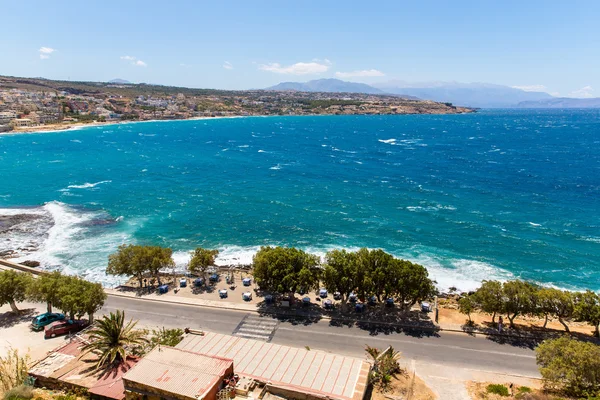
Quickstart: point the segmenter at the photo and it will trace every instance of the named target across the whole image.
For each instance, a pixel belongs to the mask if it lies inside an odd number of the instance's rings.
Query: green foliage
[[[27,295],[29,299],[35,302],[43,302],[47,303],[47,311],[52,313],[52,306],[58,304],[60,298],[58,292],[64,276],[58,271],[46,274],[43,274],[37,278],[29,288]]]
[[[90,322],[93,322],[93,315],[103,306],[107,296],[100,283],[92,283],[78,277],[72,276],[63,276],[59,281],[57,307],[72,319],[81,317],[87,314]]]
[[[173,347],[180,343],[183,338],[184,331],[181,329],[167,329],[163,327],[159,330],[153,330],[150,340],[152,347],[154,347],[159,344]]]
[[[142,286],[143,278],[148,274],[156,278],[160,284],[159,270],[174,267],[174,262],[172,258],[172,250],[169,248],[164,248],[157,246],[125,245],[121,245],[116,253],[110,255],[107,268],[106,270],[107,274],[133,276],[138,279],[140,287]]]
[[[11,269],[0,272],[0,305],[9,304],[13,312],[19,312],[16,303],[25,301],[27,297],[27,292],[29,288],[33,283],[33,279],[29,273],[21,272],[17,272]]]
[[[125,315],[124,311],[117,310],[116,314],[111,312],[109,316],[104,316],[96,322],[96,326],[88,331],[89,341],[82,349],[82,356],[91,353],[96,354],[98,358],[95,363],[95,368],[98,370],[105,367],[109,368],[117,366],[126,360],[132,353],[135,346],[141,346],[148,343],[144,331],[134,329],[137,323],[131,320],[125,325]]]
[[[459,301],[458,300],[459,312],[468,316],[469,325],[470,324],[472,323],[471,317],[471,313],[476,310],[475,309],[475,305],[476,307],[474,300],[472,296],[465,296],[467,297],[462,297]]]
[[[535,302],[536,288],[530,283],[520,280],[514,280],[503,283],[502,287],[504,302],[503,307],[509,319],[511,327],[514,326],[514,319],[519,315],[530,314],[535,312]]]
[[[295,248],[273,247],[263,247],[253,256],[253,273],[256,283],[262,288],[272,291],[282,293],[292,293],[314,289],[318,288],[321,271],[318,267],[319,261],[318,257]]]
[[[0,392],[7,392],[23,383],[28,374],[28,366],[30,359],[28,355],[24,356],[25,357],[20,356],[18,350],[9,348],[5,356],[0,356]]]
[[[190,261],[188,267],[189,272],[193,274],[198,275],[204,276],[208,267],[214,265],[216,257],[218,256],[219,252],[218,250],[211,250],[198,247],[191,254],[192,256]]]
[[[346,304],[349,295],[358,285],[357,278],[358,268],[357,253],[344,250],[332,250],[327,253],[325,257],[325,267],[323,277],[323,283],[325,288],[330,292],[340,292],[342,304]]]
[[[399,361],[401,357],[401,353],[396,351],[391,346],[382,353],[378,348],[371,347],[367,345],[365,348],[366,353],[373,360],[373,367],[369,379],[372,384],[378,384],[384,387],[391,382],[391,378],[401,371]]]
[[[579,396],[595,396],[600,395],[600,346],[592,343],[575,340],[565,336],[558,339],[546,340],[536,348],[536,360],[546,388],[553,390],[558,390],[570,395]]]
[[[34,387],[22,384],[11,389],[4,394],[4,400],[29,400],[34,397],[33,392],[33,388]]]
[[[498,281],[488,281],[484,280],[481,287],[476,292],[473,299],[478,305],[481,310],[486,313],[492,314],[494,319],[496,314],[502,313],[504,309],[502,283]]]
[[[303,99],[296,102],[303,104],[311,109],[318,108],[327,108],[331,106],[348,106],[352,105],[357,106],[364,104],[364,102],[353,100],[330,99],[324,100],[313,100],[307,99],[305,100]]]
[[[532,389],[526,386],[520,386],[518,389],[519,394],[530,393],[532,393]]]
[[[585,292],[575,294],[575,308],[574,315],[577,320],[585,322],[595,327],[594,336],[596,337],[600,337],[600,296],[594,292],[588,290]]]
[[[537,291],[537,307],[540,313],[547,315],[553,315],[557,317],[559,321],[564,327],[566,332],[570,332],[569,328],[565,321],[571,319],[574,314],[574,297],[572,293],[567,291],[563,291],[553,288],[542,288]]]
[[[501,395],[499,396],[508,397],[509,395],[509,391],[507,387],[501,384],[489,384],[486,388],[487,393]]]

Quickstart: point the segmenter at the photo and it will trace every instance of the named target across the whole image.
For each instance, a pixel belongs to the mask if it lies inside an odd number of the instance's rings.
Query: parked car
[[[54,322],[64,320],[65,316],[60,313],[45,313],[37,316],[33,318],[31,326],[32,330],[36,331],[40,331],[44,329],[44,327]]]
[[[181,288],[183,288],[187,286],[187,279],[183,278],[181,278],[179,283]]]
[[[386,299],[386,306],[389,307],[393,307],[394,305],[394,299],[390,297]]]
[[[368,301],[368,305],[371,306],[375,306],[377,303],[377,297],[375,296],[371,296]]]
[[[194,280],[194,286],[199,287],[199,286],[203,286],[205,281],[204,278],[198,278]]]
[[[331,299],[327,299],[323,301],[323,308],[328,309],[333,309],[333,303]]]
[[[335,300],[341,300],[341,296],[342,297],[340,292],[334,292],[333,296]]]
[[[219,281],[219,275],[217,274],[212,274],[211,276],[210,274],[209,281],[214,283]]]
[[[427,312],[431,312],[432,310],[431,306],[429,302],[422,302],[421,305],[421,311],[427,313]]]
[[[362,313],[365,309],[365,304],[363,303],[356,303],[355,306],[355,311],[358,313]]]
[[[356,303],[357,301],[357,295],[355,293],[351,293],[348,298],[348,301],[352,303]]]
[[[219,289],[219,294],[220,298],[226,298],[228,297],[228,293],[226,289],[221,289],[220,291]]]
[[[78,332],[88,326],[88,320],[62,320],[51,323],[44,328],[44,335],[45,339],[52,338],[62,335],[66,334],[70,334]]]
[[[170,287],[166,284],[164,284],[159,286],[158,285],[158,290],[159,294],[164,294],[168,292],[169,288]]]
[[[244,292],[242,295],[242,299],[245,301],[249,301],[252,300],[252,293],[250,292]]]
[[[303,296],[302,301],[303,306],[306,306],[310,305],[311,301],[310,302],[310,297],[304,297]]]
[[[264,298],[266,303],[269,304],[273,303],[273,299],[274,300],[272,295],[266,295]]]
[[[243,281],[243,285],[246,286],[250,286],[251,284],[251,278],[244,278]]]
[[[326,289],[323,288],[319,290],[319,296],[322,298],[326,298],[328,295],[328,293]]]

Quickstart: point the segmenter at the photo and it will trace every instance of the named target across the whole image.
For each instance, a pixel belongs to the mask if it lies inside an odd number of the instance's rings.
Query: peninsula
[[[114,123],[125,121],[167,120],[235,116],[308,115],[387,115],[410,114],[454,114],[475,112],[472,108],[458,107],[448,103],[410,99],[401,96],[376,94],[304,92],[285,90],[256,90],[230,91],[210,89],[198,89],[145,84],[58,81],[38,78],[25,78],[0,76],[0,132],[14,131],[21,132],[69,129],[74,126],[95,123]]]

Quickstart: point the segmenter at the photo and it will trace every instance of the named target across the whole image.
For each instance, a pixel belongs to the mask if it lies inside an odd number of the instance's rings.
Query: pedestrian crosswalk
[[[233,335],[249,339],[262,340],[268,342],[272,339],[278,324],[276,320],[260,317],[255,315],[247,314],[242,320],[233,333]]]

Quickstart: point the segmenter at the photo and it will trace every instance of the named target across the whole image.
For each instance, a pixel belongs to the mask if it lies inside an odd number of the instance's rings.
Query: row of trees
[[[75,276],[64,275],[57,271],[41,275],[36,280],[28,273],[10,270],[0,272],[0,305],[9,304],[13,312],[19,312],[16,303],[25,301],[46,302],[48,312],[52,312],[53,306],[62,311],[71,319],[80,318],[87,314],[91,324],[94,315],[104,304],[107,297],[100,283],[92,283]]]
[[[428,272],[423,266],[395,258],[382,250],[371,250],[364,248],[354,252],[343,250],[332,250],[326,254],[324,266],[320,266],[319,257],[295,248],[273,247],[262,247],[253,258],[253,273],[255,281],[261,288],[280,293],[301,293],[318,289],[322,284],[329,292],[340,292],[342,304],[346,304],[351,292],[363,300],[374,296],[380,301],[389,298],[395,298],[403,308],[409,308],[417,302],[431,297],[436,294],[434,283],[428,276]]]
[[[482,286],[474,293],[459,300],[459,310],[470,317],[471,312],[479,310],[492,315],[492,322],[495,322],[496,315],[505,314],[513,327],[516,316],[523,315],[541,317],[545,318],[544,327],[546,327],[549,317],[554,317],[564,326],[565,331],[569,332],[568,321],[573,320],[586,322],[595,327],[595,336],[600,338],[600,296],[590,290],[583,292],[573,292],[550,288],[541,287],[522,280],[513,280],[502,283],[498,281],[483,281]]]

